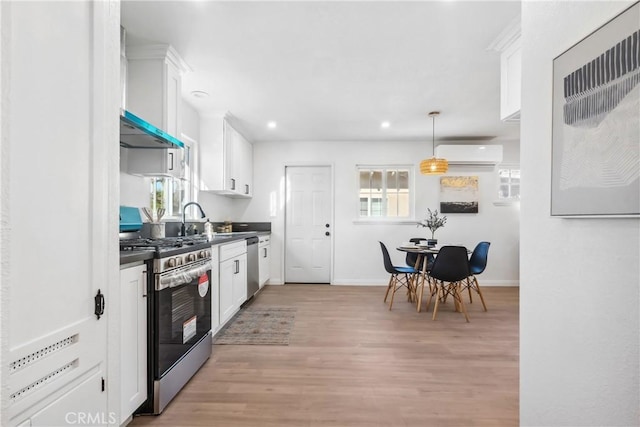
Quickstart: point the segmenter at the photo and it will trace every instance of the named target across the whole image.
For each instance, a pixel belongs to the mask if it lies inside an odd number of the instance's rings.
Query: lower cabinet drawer
[[[233,258],[244,253],[246,253],[247,249],[246,240],[241,240],[241,241],[220,245],[220,262],[224,261],[228,259]]]

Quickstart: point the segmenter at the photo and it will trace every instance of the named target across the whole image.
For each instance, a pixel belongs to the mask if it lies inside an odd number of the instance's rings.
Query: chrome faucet
[[[181,236],[186,236],[185,218],[186,212],[186,208],[191,205],[193,205],[197,206],[200,211],[201,217],[201,218],[205,218],[206,216],[201,206],[196,202],[187,202],[183,207],[183,212],[181,228]]]

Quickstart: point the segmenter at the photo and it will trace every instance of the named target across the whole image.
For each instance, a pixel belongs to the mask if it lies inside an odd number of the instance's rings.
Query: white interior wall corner
[[[552,65],[554,58],[625,9],[632,2],[522,2],[522,71],[521,168],[523,177],[521,209],[520,332],[520,423],[524,426],[592,425],[596,426],[637,425],[640,418],[640,364],[639,360],[640,318],[639,266],[640,254],[640,222],[636,219],[563,219],[550,217]]]

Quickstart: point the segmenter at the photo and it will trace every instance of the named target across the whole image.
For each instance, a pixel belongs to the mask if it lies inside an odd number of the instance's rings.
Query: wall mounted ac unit
[[[437,158],[443,158],[447,160],[450,165],[472,165],[493,166],[502,162],[503,156],[503,149],[502,145],[440,145],[435,148],[435,154]]]

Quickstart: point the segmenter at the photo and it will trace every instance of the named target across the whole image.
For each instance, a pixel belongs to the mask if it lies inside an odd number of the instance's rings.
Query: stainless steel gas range
[[[148,399],[136,413],[140,414],[160,414],[172,399],[198,370],[210,356],[212,347],[211,326],[211,242],[204,236],[189,236],[158,239],[126,239],[120,241],[121,251],[154,251],[153,274],[149,275],[148,329]]]

